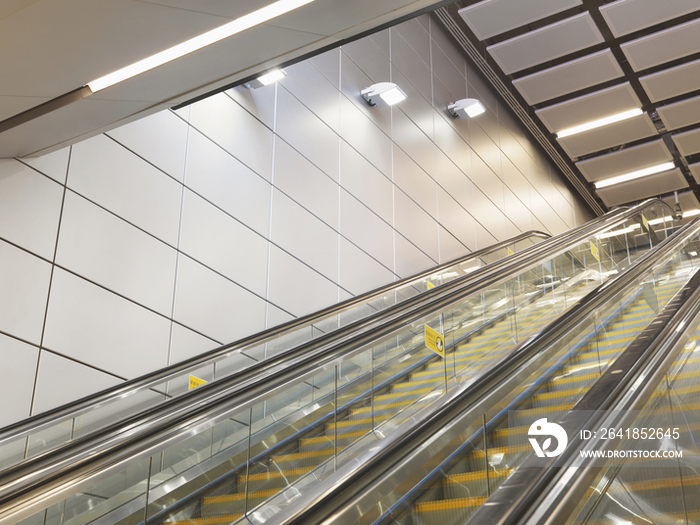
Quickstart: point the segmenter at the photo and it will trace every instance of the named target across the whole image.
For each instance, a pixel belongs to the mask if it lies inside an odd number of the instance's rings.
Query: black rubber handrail
[[[361,509],[368,510],[370,506],[364,498],[372,499],[379,492],[389,490],[389,479],[398,484],[402,481],[394,469],[432,437],[443,431],[446,425],[500,385],[524,364],[535,359],[551,345],[563,337],[578,323],[585,319],[653,267],[658,260],[670,254],[700,230],[700,218],[683,227],[675,236],[666,239],[654,250],[646,253],[612,280],[599,286],[537,333],[515,347],[508,359],[483,375],[462,391],[448,395],[446,400],[426,409],[422,417],[415,416],[416,422],[405,432],[387,437],[379,444],[374,445],[370,461],[359,457],[351,470],[332,476],[300,498],[294,505],[267,521],[274,525],[314,525],[331,523],[331,517],[341,523],[351,523],[352,519],[341,515],[344,508],[350,514]],[[482,516],[473,523],[498,523]]]

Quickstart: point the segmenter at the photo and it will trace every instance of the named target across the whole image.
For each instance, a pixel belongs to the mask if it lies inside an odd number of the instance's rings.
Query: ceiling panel
[[[700,60],[696,60],[650,75],[640,77],[640,81],[652,102],[656,102],[664,100],[699,89],[700,69]]]
[[[650,35],[620,45],[621,49],[627,58],[634,71],[644,70],[700,51],[700,18]]]
[[[21,97],[1,96],[0,94],[0,121],[22,112],[50,100],[50,98],[40,97]]]
[[[595,191],[607,205],[611,206],[624,204],[687,188],[687,182],[678,168],[674,170],[654,175],[602,189]]]
[[[42,114],[31,122],[0,134],[0,158],[46,153],[156,111],[180,104],[255,75],[267,69],[317,51],[322,48],[434,6],[435,0],[317,0],[270,22],[243,32],[89,96],[90,103],[72,102],[70,108]],[[87,82],[216,27],[220,27],[232,19],[270,4],[270,0],[200,0],[196,2],[185,0],[75,0],[26,2],[22,0],[5,0],[0,7],[0,115],[7,118],[40,103],[79,88]],[[64,125],[59,125],[60,118],[66,118]],[[12,14],[1,19],[4,12]]]
[[[689,165],[689,169],[695,180],[699,185],[700,183],[700,163],[697,163]]]
[[[519,27],[582,4],[582,0],[539,0],[535,2],[524,2],[520,0],[485,0],[461,9],[457,11],[480,41]]]
[[[642,105],[629,82],[627,82],[555,105],[540,109],[535,112],[540,119],[551,132],[556,132],[589,122],[630,110],[640,108]]]
[[[657,135],[657,130],[648,115],[645,114],[612,124],[559,139],[558,142],[572,159],[591,153],[651,136]]]
[[[588,12],[586,12],[496,44],[488,47],[487,50],[507,75],[601,43],[604,39]]]
[[[613,54],[608,48],[587,56],[529,75],[514,80],[513,84],[529,104],[533,105],[586,88],[624,76],[623,72]]]
[[[80,0],[41,0],[0,21],[0,62],[2,69],[0,76],[0,95],[21,96],[56,97],[80,87],[93,80],[230,21],[229,19],[139,2]]]
[[[599,7],[600,11],[614,35],[618,37],[676,18],[700,9],[697,2],[686,0],[619,0]]]
[[[587,180],[593,182],[657,165],[673,160],[673,156],[662,139],[641,145],[578,162],[575,164]]]
[[[673,135],[672,137],[678,149],[682,155],[687,156],[700,152],[700,129],[696,129],[687,132]]]
[[[700,97],[696,97],[673,104],[657,108],[657,112],[668,130],[672,130],[676,129],[700,122]]]
[[[2,133],[2,140],[0,140],[0,158],[19,157],[34,154],[37,150],[37,138],[46,135],[51,136],[51,144],[63,144],[66,140],[70,143],[76,142],[86,134],[91,132],[104,122],[117,122],[150,106],[149,102],[117,101],[98,100],[88,97],[52,112],[39,119],[32,120]]]

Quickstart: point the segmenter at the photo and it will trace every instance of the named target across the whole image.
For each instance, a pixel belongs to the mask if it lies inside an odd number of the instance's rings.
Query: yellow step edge
[[[278,478],[284,478],[303,475],[307,473],[315,467],[300,467],[297,468],[279,471],[273,471],[255,474],[252,474],[247,478],[251,481],[255,481]],[[246,482],[246,476],[244,475],[238,475],[238,482]]]
[[[201,499],[202,505],[210,504],[234,502],[241,501],[246,498],[246,493],[235,493],[220,496],[204,497]],[[251,499],[264,497],[266,498],[274,495],[278,493],[281,489],[265,489],[267,490],[253,491],[248,493],[248,498]]]
[[[465,498],[416,503],[413,508],[417,512],[427,512],[448,510],[455,509],[479,507],[486,501],[486,497],[477,497],[473,498]]]
[[[445,484],[463,483],[466,482],[480,480],[485,480],[486,476],[486,471],[479,471],[477,472],[472,472],[456,474],[449,474],[444,480]],[[516,469],[511,468],[499,473],[490,472],[488,477],[506,477]]]
[[[696,476],[691,477],[687,476],[684,476],[682,482],[680,478],[670,478],[638,482],[627,482],[624,486],[614,485],[607,492],[617,492],[626,493],[629,491],[633,493],[651,490],[655,490],[700,485],[700,477]]]
[[[330,439],[331,443],[334,439],[333,435],[326,435],[310,438],[304,438],[300,439],[300,446],[323,443],[327,443]],[[343,434],[338,434],[338,439],[346,439],[364,436],[369,431],[362,430],[358,431],[354,431]]]
[[[270,460],[273,462],[289,461],[319,457],[331,455],[334,453],[334,449],[322,449],[317,451],[305,452],[301,452],[271,456]],[[338,451],[342,450],[343,447],[338,447]]]

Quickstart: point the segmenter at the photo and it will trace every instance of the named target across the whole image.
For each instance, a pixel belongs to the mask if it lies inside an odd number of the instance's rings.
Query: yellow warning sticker
[[[190,375],[189,378],[189,383],[188,390],[192,390],[207,383],[207,381],[203,380],[192,375]]]
[[[428,281],[427,282],[427,289],[429,290],[435,288],[435,286],[432,282]]]
[[[600,261],[599,251],[596,245],[591,241],[590,243],[590,247],[592,255],[599,261]]]
[[[645,216],[642,213],[642,221],[644,226],[647,231],[649,231],[649,224]]]
[[[431,328],[426,324],[425,327],[425,344],[428,348],[444,358],[445,356],[444,337],[438,332]]]
[[[514,251],[509,248],[507,248],[507,253],[509,256],[514,254]]]

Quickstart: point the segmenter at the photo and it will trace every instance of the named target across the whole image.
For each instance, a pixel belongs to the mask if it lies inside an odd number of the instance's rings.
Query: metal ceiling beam
[[[518,101],[487,62],[475,46],[464,33],[444,6],[434,12],[438,18],[447,30],[453,36],[469,57],[484,75],[542,147],[556,165],[597,215],[602,215],[606,210],[596,199],[587,186],[573,170],[569,164],[555,148],[550,141],[530,116],[527,111]]]

